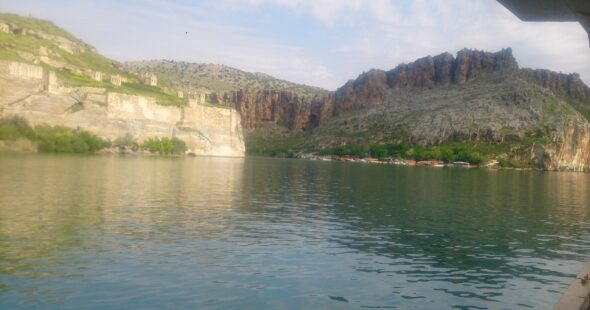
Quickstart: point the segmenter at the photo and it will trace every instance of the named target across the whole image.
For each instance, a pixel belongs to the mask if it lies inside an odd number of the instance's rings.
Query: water
[[[190,158],[148,158],[105,156],[1,156],[0,161],[0,308],[90,308],[155,308],[360,308],[442,309],[446,308],[483,309],[551,308],[590,255],[590,174],[438,168],[412,168],[377,165],[266,159]]]

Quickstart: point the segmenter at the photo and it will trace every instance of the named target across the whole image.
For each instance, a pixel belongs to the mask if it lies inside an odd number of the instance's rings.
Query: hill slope
[[[100,87],[114,90],[115,88],[109,80],[111,76],[120,76],[123,82],[121,86],[115,89],[119,92],[129,94],[150,96],[156,98],[157,102],[164,105],[172,105],[181,106],[186,105],[186,100],[177,97],[174,92],[161,85],[157,86],[146,85],[140,81],[139,77],[128,72],[117,62],[109,59],[99,54],[94,47],[76,38],[66,31],[47,21],[10,14],[0,14],[0,24],[7,25],[9,32],[0,32],[0,59],[40,65],[55,70],[57,77],[63,82],[64,86],[77,87],[83,86]],[[95,80],[92,75],[95,71],[104,74],[101,81]]]
[[[139,74],[150,73],[156,74],[161,80],[175,88],[187,91],[214,92],[228,92],[240,90],[281,90],[304,95],[309,95],[328,94],[326,90],[316,87],[292,83],[287,81],[281,80],[262,73],[251,73],[227,66],[223,65],[190,63],[181,61],[165,60],[152,60],[146,61],[125,62],[124,66],[128,70]]]
[[[550,169],[586,170],[590,165],[590,89],[582,82],[577,74],[564,74],[543,70],[520,69],[509,48],[496,53],[467,50],[460,51],[456,58],[447,53],[432,57],[426,57],[409,64],[403,64],[389,71],[372,70],[347,83],[335,92],[321,98],[309,98],[278,92],[238,93],[235,103],[242,116],[242,122],[246,128],[246,145],[250,153],[286,155],[301,152],[333,153],[365,156],[372,155],[370,149],[406,147],[407,154],[392,152],[392,156],[405,156],[424,160],[415,151],[435,148],[434,152],[440,152],[441,147],[452,149],[464,148],[484,159],[508,159],[521,165],[544,167]]]
[[[56,126],[52,134],[56,136],[55,141],[60,143],[66,140],[76,142],[75,135],[81,130],[89,132],[110,143],[126,141],[127,145],[138,145],[151,140],[153,145],[159,141],[170,141],[174,138],[182,140],[189,151],[194,154],[220,156],[244,156],[244,146],[239,116],[235,110],[224,107],[212,107],[197,103],[177,94],[176,90],[153,79],[126,71],[120,64],[101,55],[93,48],[50,22],[8,14],[0,14],[0,124],[0,145],[6,145],[21,136],[36,143],[40,140],[33,135],[16,135],[20,125],[28,123],[33,126],[36,132],[46,132],[44,125]],[[63,150],[84,149],[70,146],[43,148],[39,145],[39,149]]]

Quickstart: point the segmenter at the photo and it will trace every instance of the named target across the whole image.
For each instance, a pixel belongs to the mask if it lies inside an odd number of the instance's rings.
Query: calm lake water
[[[482,309],[551,308],[590,255],[590,174],[441,168],[414,168],[377,165],[252,158],[151,158],[108,156],[1,155],[0,160],[0,308],[98,308],[250,308],[360,308],[442,309],[447,308]]]

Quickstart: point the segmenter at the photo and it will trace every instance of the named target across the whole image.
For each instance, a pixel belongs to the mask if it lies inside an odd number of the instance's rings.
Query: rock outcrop
[[[540,153],[543,154],[541,164],[544,167],[550,170],[568,170],[581,172],[590,171],[590,125],[587,123],[569,122],[564,125],[564,130],[555,132],[554,135],[554,147],[544,147]]]
[[[586,170],[590,165],[590,126],[580,111],[590,112],[590,91],[577,74],[565,74],[542,70],[520,69],[509,48],[495,53],[465,49],[458,52],[456,57],[448,53],[425,57],[408,64],[402,64],[391,70],[371,70],[350,81],[334,92],[324,96],[301,96],[284,91],[240,91],[222,94],[218,103],[233,106],[240,112],[244,129],[253,130],[265,123],[274,123],[296,132],[309,131],[319,145],[325,147],[331,143],[344,144],[351,142],[331,136],[330,132],[341,132],[344,125],[352,132],[370,131],[374,141],[406,141],[419,144],[434,145],[450,141],[496,143],[504,141],[520,141],[540,131],[546,144],[537,144],[525,160],[550,169]],[[569,105],[570,99],[575,101],[578,106]]]
[[[140,142],[151,137],[176,137],[186,142],[190,151],[198,155],[221,156],[244,156],[245,151],[240,117],[236,110],[223,107],[210,107],[190,102],[187,107],[165,106],[156,103],[155,99],[150,97],[123,94],[106,90],[105,88],[83,87],[68,88],[64,87],[53,87],[49,92],[47,85],[47,74],[38,74],[41,67],[10,62],[0,62],[0,117],[21,116],[33,125],[44,124],[65,126],[72,128],[82,128],[111,141],[129,134]]]
[[[528,81],[540,85],[553,91],[556,93],[568,96],[585,101],[590,99],[590,88],[584,84],[578,73],[569,74],[557,73],[549,70],[541,69],[532,69],[524,68],[519,71],[519,76]]]
[[[495,53],[464,49],[458,52],[456,58],[448,53],[425,57],[408,64],[402,64],[388,71],[374,69],[360,75],[357,79],[349,81],[333,93],[320,97],[302,96],[283,91],[240,91],[231,94],[225,93],[219,95],[214,103],[234,106],[241,113],[243,126],[247,129],[255,128],[257,123],[274,122],[296,132],[315,128],[328,119],[356,110],[383,104],[386,95],[390,90],[411,88],[420,89],[429,89],[454,85],[462,85],[468,82],[494,74],[500,77],[516,77],[551,90],[556,93],[566,95],[584,101],[590,100],[590,89],[581,80],[578,74],[563,74],[545,70],[520,69],[512,54],[512,50],[508,48]]]

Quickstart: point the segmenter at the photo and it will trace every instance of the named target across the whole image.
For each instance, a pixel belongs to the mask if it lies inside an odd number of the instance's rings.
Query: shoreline
[[[486,164],[479,165],[475,165],[465,162],[459,161],[448,163],[438,160],[426,160],[420,161],[412,159],[395,159],[391,158],[385,159],[381,159],[369,157],[364,158],[347,156],[320,156],[303,154],[299,156],[293,157],[296,159],[314,161],[332,161],[350,163],[375,164],[390,165],[414,167],[449,168],[460,168],[465,169],[482,168],[502,170],[531,171],[550,172],[571,172],[586,173],[589,171],[559,170],[554,170],[542,168],[524,167],[504,167],[500,166],[498,161],[494,160]]]
[[[414,167],[445,168],[454,168],[467,169],[482,168],[498,170],[532,171],[545,172],[564,172],[589,173],[590,170],[580,171],[565,169],[561,170],[557,169],[536,168],[530,167],[501,167],[496,160],[489,163],[481,165],[475,165],[465,162],[460,162],[447,163],[437,160],[429,160],[419,161],[411,159],[395,159],[391,158],[385,159],[380,159],[368,157],[364,158],[345,156],[317,156],[313,155],[290,157],[280,157],[257,155],[233,156],[201,155],[190,152],[179,154],[166,154],[154,153],[147,151],[123,151],[113,148],[105,149],[92,153],[58,152],[44,152],[28,149],[0,149],[0,155],[28,155],[32,154],[45,155],[64,155],[87,156],[99,155],[133,157],[149,157],[172,158],[243,158],[241,159],[252,158],[293,159],[309,161],[338,162],[364,164],[375,164]]]

